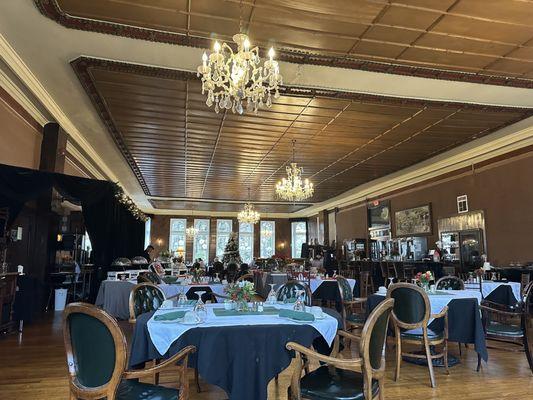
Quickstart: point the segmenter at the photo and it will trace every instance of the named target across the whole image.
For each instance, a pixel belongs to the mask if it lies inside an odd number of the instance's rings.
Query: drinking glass
[[[267,300],[269,304],[276,304],[277,302],[277,295],[275,289],[274,291],[275,284],[271,283],[270,282],[271,289],[267,297]]]
[[[183,307],[187,304],[187,300],[188,300],[184,292],[184,289],[182,285],[179,290],[179,294],[177,303],[178,307]]]
[[[207,309],[205,304],[202,300],[202,295],[207,292],[203,291],[197,291],[196,294],[197,294],[199,298],[194,308],[194,311],[198,316],[203,323],[207,317]]]
[[[293,310],[295,311],[299,311],[304,312],[305,310],[305,305],[303,301],[302,296],[304,292],[303,290],[298,290],[296,293],[297,299],[294,305]]]

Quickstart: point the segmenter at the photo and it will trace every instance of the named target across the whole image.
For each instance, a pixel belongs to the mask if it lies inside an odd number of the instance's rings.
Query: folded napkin
[[[295,298],[287,298],[289,299],[285,299],[283,302],[284,304],[295,303],[297,299]]]
[[[186,312],[187,311],[173,311],[175,312],[171,312],[163,314],[156,315],[154,318],[155,321],[170,321],[179,319],[183,318]]]
[[[271,307],[264,307],[264,309],[262,312],[249,310],[247,311],[228,310],[219,308],[214,308],[213,310],[214,314],[218,317],[231,316],[238,316],[261,315],[278,315],[278,309]]]
[[[313,314],[311,313],[298,311],[282,309],[278,312],[280,317],[289,318],[300,321],[305,321],[314,322],[315,318]]]

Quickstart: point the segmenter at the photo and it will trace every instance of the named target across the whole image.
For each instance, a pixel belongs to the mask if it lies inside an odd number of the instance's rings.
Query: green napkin
[[[289,318],[300,321],[305,321],[314,322],[315,318],[313,314],[311,313],[298,311],[283,309],[282,308],[279,312],[279,317]]]
[[[187,311],[173,311],[175,312],[171,312],[164,314],[156,315],[154,318],[155,321],[170,321],[179,319],[183,318],[186,312]]]
[[[286,299],[282,302],[285,304],[291,304],[296,302],[297,300],[297,298],[290,298]]]
[[[228,310],[220,308],[214,308],[213,311],[214,314],[219,317],[230,316],[238,316],[261,315],[278,315],[278,309],[271,307],[264,307],[263,312],[249,310],[249,311]]]
[[[446,291],[438,290],[432,293],[428,293],[429,296],[447,295],[453,295],[453,293]]]

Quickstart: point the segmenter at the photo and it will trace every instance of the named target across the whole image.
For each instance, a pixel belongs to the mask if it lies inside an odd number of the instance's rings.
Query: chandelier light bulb
[[[221,46],[219,42],[217,41],[215,41],[214,47],[214,51],[217,53],[221,50]]]
[[[243,44],[245,51],[249,51],[250,45],[251,45],[249,40],[250,39],[246,38],[243,43]]]
[[[268,55],[270,59],[270,61],[273,61],[274,55],[275,57],[275,52],[273,47],[272,46],[269,50]]]

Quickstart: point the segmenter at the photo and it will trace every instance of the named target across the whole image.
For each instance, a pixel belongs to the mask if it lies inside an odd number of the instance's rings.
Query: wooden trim
[[[9,107],[17,114],[28,124],[40,134],[42,135],[43,126],[14,99],[4,88],[0,86],[0,99],[5,102],[8,107]]]
[[[316,54],[311,51],[280,49],[278,53],[278,60],[292,63],[317,65],[407,76],[474,83],[522,88],[533,88],[533,79],[492,75],[488,73],[460,72],[441,68],[434,68],[406,65],[395,63],[353,58],[347,58],[346,55],[330,56]],[[61,9],[56,0],[34,0],[37,7],[42,14],[67,28],[108,34],[130,38],[200,48],[209,48],[212,41],[208,38],[146,28],[72,16],[66,13]],[[358,38],[356,44],[362,39]]]

